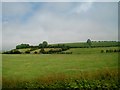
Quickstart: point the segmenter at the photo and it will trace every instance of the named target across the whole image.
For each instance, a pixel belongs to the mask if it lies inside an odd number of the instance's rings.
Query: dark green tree
[[[42,44],[40,42],[39,47],[40,48],[42,48]]]
[[[44,48],[48,47],[48,45],[47,41],[42,41],[44,42],[39,44],[39,48]]]
[[[44,54],[45,52],[44,48],[41,48],[40,53]]]
[[[30,54],[30,50],[28,50],[24,52],[27,54]]]
[[[87,43],[89,46],[90,48],[92,44],[92,41],[89,39],[88,38]]]
[[[48,45],[47,41],[43,41],[42,46],[44,48],[46,48]]]
[[[16,48],[17,49],[29,48],[30,47],[29,44],[19,44],[21,45],[17,45]]]

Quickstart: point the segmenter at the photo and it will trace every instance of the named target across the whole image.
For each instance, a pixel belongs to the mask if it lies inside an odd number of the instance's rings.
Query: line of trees
[[[40,50],[41,48],[40,53],[45,54],[59,53],[63,51],[65,51],[69,49],[69,47],[64,45],[65,44],[61,45],[59,44],[55,46],[49,45],[48,45],[47,41],[42,41],[44,42],[39,44],[39,46]],[[56,49],[54,50],[52,49],[48,51],[45,51],[44,48],[58,48],[60,49]]]
[[[65,51],[69,49],[69,47],[64,45],[63,43],[62,45],[59,44],[55,46],[52,46],[52,45],[48,45],[47,41],[44,41],[37,46],[31,46],[29,44],[21,44],[16,46],[16,49],[10,51],[3,52],[3,54],[22,54],[22,53],[29,54],[31,53],[31,51],[37,50],[36,49],[41,49],[39,53],[42,53],[42,54],[52,54],[52,53],[59,53]],[[26,48],[32,48],[31,49],[24,52],[20,52],[18,49],[26,49]],[[45,48],[56,48],[55,50],[52,49],[48,51],[46,51],[44,50]],[[37,54],[38,52],[35,51],[34,53]],[[58,49],[57,49],[58,48]]]
[[[50,46],[50,43],[49,45],[47,41],[43,41],[43,42],[36,46],[31,46],[28,44],[21,44],[16,46],[16,49],[20,49],[29,48],[34,48],[38,49],[45,48],[89,48],[102,47],[111,47],[120,46],[120,42],[114,41],[91,41],[91,39],[87,39],[86,43],[84,45],[76,46],[72,45],[74,46],[70,45],[67,45],[67,46],[64,44],[56,44],[52,45],[52,43]],[[108,43],[101,43],[103,42],[113,42],[113,44],[108,44],[110,43],[106,44]],[[93,42],[97,42],[101,44],[96,44]],[[117,43],[114,43],[115,42]]]
[[[49,45],[47,41],[44,41],[37,46],[31,46],[28,44],[21,44],[16,46],[16,49],[20,49],[29,48],[39,49],[40,48],[59,48],[66,49],[67,48],[68,50],[69,46],[67,46],[64,44],[53,45]]]
[[[30,48],[30,45],[28,44],[19,44],[21,45],[17,45],[16,48],[17,49],[29,48]]]
[[[101,53],[105,53],[103,52],[107,53],[118,52],[120,52],[120,49],[116,49],[112,50],[114,49],[111,49],[107,50],[101,50]]]
[[[18,50],[17,49],[23,49],[30,48],[30,50],[25,51],[24,53],[28,54],[32,52],[30,51],[38,50],[36,49],[41,49],[39,53],[44,53],[42,54],[51,53],[60,53],[67,50],[71,48],[90,48],[101,47],[105,47],[118,46],[120,43],[119,41],[117,46],[117,44],[110,45],[112,44],[108,45],[110,44],[107,45],[106,43],[105,45],[99,44],[101,45],[97,44],[95,46],[93,42],[95,42],[90,40],[90,39],[88,39],[85,44],[84,44],[80,46],[77,45],[77,46],[72,45],[74,46],[70,45],[72,46],[68,45],[70,46],[66,46],[66,44],[57,44],[51,45],[53,44],[49,45],[47,41],[44,41],[37,46],[31,46],[28,44],[21,44],[16,46],[16,49],[13,50],[4,52],[2,53],[7,54],[20,54],[24,52],[22,52],[21,52]],[[119,50],[105,50],[107,51],[101,50],[101,52],[119,52]],[[47,51],[43,50],[46,48],[51,48],[51,50]],[[56,48],[56,50],[52,50],[52,48]],[[102,42],[108,42],[106,41],[99,41]],[[113,42],[117,42],[115,41],[110,41]],[[33,53],[37,53],[39,52],[35,52]]]
[[[12,50],[3,52],[3,54],[21,54],[21,52],[19,50],[16,49]]]
[[[63,52],[63,50],[61,48],[57,49],[52,49],[48,51],[45,51],[43,47],[40,51],[40,54],[72,54],[72,52]]]

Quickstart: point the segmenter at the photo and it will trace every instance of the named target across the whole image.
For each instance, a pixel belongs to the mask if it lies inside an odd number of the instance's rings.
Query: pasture
[[[103,47],[99,48],[73,48],[68,50],[73,52],[73,54],[3,54],[2,57],[2,69],[3,85],[3,89],[6,88],[83,88],[81,89],[88,88],[106,88],[108,89],[113,88],[117,88],[119,87],[118,80],[118,53],[103,53],[99,52],[102,50],[113,49],[117,49],[117,47],[112,47],[104,48],[106,47]]]
[[[0,54],[0,90],[2,87],[2,54]]]
[[[91,45],[93,47],[108,47],[119,46],[120,44],[120,42],[110,41],[93,41]],[[75,42],[73,43],[58,43],[60,44],[58,45],[63,45],[64,44],[66,46],[78,48],[76,47],[88,47],[88,44],[85,42]],[[57,46],[58,44],[52,44],[53,46]]]
[[[118,65],[118,55],[116,54],[99,54],[95,55],[93,54],[91,55],[3,55],[3,76],[9,78],[15,77],[24,78],[29,78],[40,77],[51,74],[64,73],[64,74],[73,75],[80,72],[81,71],[93,71],[99,69],[111,68],[112,69],[118,68],[117,63]]]
[[[107,88],[112,88],[110,87],[118,88],[117,76],[118,74],[118,53],[100,53],[100,50],[105,49],[105,48],[72,48],[73,49],[68,49],[74,53],[72,54],[3,54],[2,57],[2,64],[3,86],[4,88],[15,87],[21,87],[23,88],[27,86],[27,89],[28,88],[32,87],[33,88],[45,88],[50,88],[50,86],[55,88],[57,87],[58,89],[61,85],[59,82],[64,83],[63,86],[63,88],[65,88],[69,86],[64,86],[65,83],[71,83],[72,83],[69,87],[76,88],[80,88],[81,87],[77,84],[78,85],[73,85],[78,82],[76,82],[76,77],[77,79],[79,84],[81,84],[80,81],[81,81],[80,77],[85,77],[81,79],[84,80],[88,80],[87,83],[91,84],[88,79],[91,79],[100,82],[100,88],[103,82],[108,84]],[[35,85],[31,86],[31,83],[27,83],[28,85],[28,87],[26,84],[22,86],[17,83],[21,81],[28,82],[30,81]],[[116,49],[116,47],[108,47],[110,48],[106,48],[106,49]],[[65,79],[71,80],[71,77],[73,81],[68,81],[70,82],[64,81]],[[17,84],[11,85],[10,82],[16,82]],[[52,83],[56,81],[58,86],[54,86],[56,85]],[[106,80],[110,75],[110,80]],[[39,82],[40,83],[36,85],[35,82]],[[44,82],[45,85],[42,84],[40,84]],[[114,87],[113,84],[113,83],[115,83]],[[46,85],[45,83],[46,81],[47,83]],[[102,82],[100,81],[105,80]],[[103,76],[100,75],[104,74],[103,75]],[[101,77],[105,76],[104,77],[104,78]],[[44,86],[39,86],[42,85]]]

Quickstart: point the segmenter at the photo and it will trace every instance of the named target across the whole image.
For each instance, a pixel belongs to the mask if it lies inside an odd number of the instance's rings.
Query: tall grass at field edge
[[[16,78],[12,79],[8,79],[4,77],[3,78],[3,90],[6,88],[13,88],[17,89],[15,88],[29,89],[34,88],[38,89],[43,88],[41,89],[48,88],[54,88],[52,89],[59,88],[69,88],[67,89],[74,88],[72,89],[78,88],[84,90],[93,88],[91,89],[103,89],[101,88],[109,90],[116,89],[120,88],[118,76],[118,71],[116,70],[104,69],[106,70],[100,70],[93,72],[82,72],[73,76],[69,76],[64,74],[55,74],[47,75],[43,77],[37,77],[33,79],[25,80]]]

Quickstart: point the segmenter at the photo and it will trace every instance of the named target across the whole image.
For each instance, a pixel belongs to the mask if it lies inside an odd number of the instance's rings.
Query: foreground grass
[[[30,78],[38,77],[42,77],[46,75],[57,73],[62,73],[70,75],[73,75],[78,73],[82,71],[94,71],[98,69],[111,68],[118,68],[118,54],[116,53],[103,54],[99,53],[101,54],[88,54],[76,55],[78,54],[70,55],[60,55],[62,54],[56,55],[26,55],[3,55],[3,60],[2,65],[3,63],[3,76],[8,78],[12,78],[16,77],[29,79]]]
[[[93,89],[107,89],[111,90],[115,89],[117,90],[120,86],[119,87],[118,70],[118,53],[100,53],[101,48],[96,48],[92,49],[69,49],[75,53],[69,55],[65,54],[46,54],[48,55],[33,54],[9,55],[3,55],[2,58],[3,58],[2,65],[3,85],[3,89],[10,88],[20,88],[24,89],[35,88],[39,89],[42,88],[68,88],[74,88],[72,89],[78,88],[83,90],[92,88]],[[81,52],[83,53],[78,53]]]
[[[9,79],[3,78],[3,90],[8,88],[17,89],[29,89],[33,88],[40,89],[63,89],[61,90],[66,89],[79,89],[77,88],[84,90],[89,89],[93,90],[94,88],[94,90],[99,89],[114,90],[112,89],[117,90],[120,88],[120,87],[118,79],[118,71],[114,70],[104,69],[106,70],[98,70],[95,72],[82,72],[76,75],[71,77],[67,76],[64,74],[57,74],[41,77],[43,78],[39,77],[41,78],[38,77],[33,79],[27,80],[17,78],[15,79]]]
[[[0,90],[2,87],[2,54],[0,54]]]

